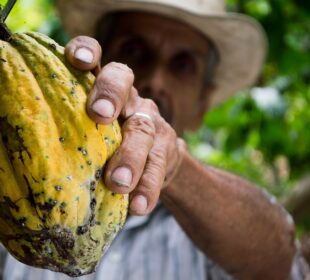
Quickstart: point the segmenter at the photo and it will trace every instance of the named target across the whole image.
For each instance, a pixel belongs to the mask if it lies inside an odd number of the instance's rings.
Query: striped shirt
[[[218,266],[209,259],[200,251],[193,244],[178,224],[174,218],[162,205],[158,205],[157,207],[150,215],[141,217],[130,217],[125,226],[114,241],[108,251],[104,256],[99,264],[95,273],[73,279],[85,280],[97,280],[101,279],[108,280],[229,280],[233,278],[227,274]],[[4,250],[0,248],[0,275],[0,279],[7,280],[67,280],[72,279],[64,274],[31,267],[23,264],[17,261]],[[290,279],[295,280],[300,280],[305,279],[303,258],[299,257],[296,260],[292,269],[292,275]]]

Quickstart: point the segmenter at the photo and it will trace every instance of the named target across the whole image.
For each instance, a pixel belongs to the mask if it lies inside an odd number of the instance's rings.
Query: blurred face
[[[177,21],[156,15],[141,13],[123,13],[118,16],[116,21],[112,27],[114,32],[109,39],[108,50],[104,50],[103,56],[108,58],[108,61],[117,61],[127,64],[133,71],[135,75],[135,85],[141,97],[154,99],[163,117],[172,125],[180,136],[185,129],[196,129],[200,124],[203,113],[206,109],[211,91],[204,83],[204,74],[207,61],[208,41],[200,33],[188,26]]]

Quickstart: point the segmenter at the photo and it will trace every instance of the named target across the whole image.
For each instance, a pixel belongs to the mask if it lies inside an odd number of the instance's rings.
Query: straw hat
[[[266,43],[265,34],[260,25],[250,17],[240,14],[225,12],[225,0],[64,0],[56,0],[56,4],[65,29],[73,36],[80,35],[94,36],[97,22],[106,13],[114,11],[143,11],[156,13],[178,19],[187,23],[197,29],[211,39],[219,51],[220,58],[220,62],[217,68],[213,79],[217,88],[211,101],[211,106],[215,105],[223,101],[236,92],[249,86],[255,82],[258,76],[265,57],[266,47]]]

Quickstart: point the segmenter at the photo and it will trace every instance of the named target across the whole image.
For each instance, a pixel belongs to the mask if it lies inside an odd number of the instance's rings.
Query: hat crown
[[[223,0],[130,0],[128,1],[139,3],[160,4],[164,5],[171,6],[192,12],[199,13],[221,13],[225,12],[225,1]],[[113,0],[116,1],[123,2],[123,0]]]

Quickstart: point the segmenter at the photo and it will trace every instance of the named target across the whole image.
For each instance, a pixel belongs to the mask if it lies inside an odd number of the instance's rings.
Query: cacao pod
[[[40,33],[30,33],[13,34],[9,42],[0,40],[0,223],[0,240],[10,253],[17,259],[26,264],[65,273],[71,276],[77,276],[93,272],[98,262],[125,221],[128,205],[128,196],[111,192],[103,184],[101,177],[103,167],[106,161],[120,144],[121,138],[120,129],[116,121],[111,125],[99,125],[90,120],[86,112],[86,100],[95,78],[91,73],[76,70],[65,61],[63,48],[49,38]]]

